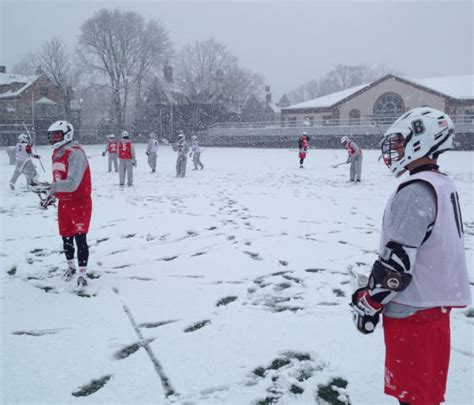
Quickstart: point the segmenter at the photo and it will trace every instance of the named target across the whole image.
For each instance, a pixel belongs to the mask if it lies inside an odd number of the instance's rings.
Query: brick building
[[[38,143],[44,143],[46,140],[46,132],[47,128],[51,122],[64,116],[64,107],[62,95],[59,90],[41,70],[37,70],[35,75],[28,76],[6,73],[6,68],[0,65],[0,144],[6,145],[15,143],[18,134],[24,131],[23,123],[29,128],[29,130],[36,134]]]

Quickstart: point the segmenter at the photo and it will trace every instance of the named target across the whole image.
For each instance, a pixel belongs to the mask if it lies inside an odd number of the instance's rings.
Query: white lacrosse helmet
[[[112,134],[107,137],[110,139],[115,139],[115,135],[113,134]]]
[[[56,149],[69,142],[73,140],[74,133],[74,129],[72,125],[66,121],[55,121],[48,129],[48,135],[49,143]]]
[[[22,143],[28,143],[29,141],[28,136],[25,134],[23,133],[18,136],[18,141]]]
[[[121,138],[124,139],[129,139],[130,135],[129,136],[129,132],[125,131],[122,131],[121,134]]]
[[[346,136],[342,136],[340,140],[340,143],[343,144],[344,144],[349,142],[349,138]]]
[[[194,134],[191,138],[191,140],[194,140],[192,141],[197,140],[197,136],[195,135]]]
[[[178,136],[178,141],[183,141],[185,139],[185,135],[182,133],[181,132]]]
[[[156,134],[153,132],[152,131],[149,135],[150,138],[155,139],[156,138]]]
[[[382,155],[385,163],[392,173],[397,174],[401,172],[410,163],[424,157],[432,158],[436,158],[442,153],[453,148],[454,126],[449,116],[443,112],[429,107],[421,107],[413,109],[399,117],[388,129],[381,144]]]

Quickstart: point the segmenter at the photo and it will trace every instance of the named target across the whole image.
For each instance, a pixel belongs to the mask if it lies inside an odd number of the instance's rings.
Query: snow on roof
[[[38,75],[27,76],[23,75],[6,73],[0,73],[0,85],[10,84],[17,83],[29,83],[30,81],[34,81],[40,76]]]
[[[457,76],[452,76],[436,77],[416,79],[410,78],[405,78],[408,80],[449,96],[460,99],[474,98],[474,75],[459,75]]]
[[[467,99],[474,98],[474,75],[460,75],[458,76],[453,76],[437,77],[416,79],[405,77],[400,78],[415,84],[421,85],[450,97],[461,99]],[[290,109],[319,108],[330,107],[342,100],[371,85],[373,82],[344,90],[314,99],[283,108],[281,110]]]
[[[36,104],[44,104],[53,105],[57,105],[57,103],[50,99],[46,97],[43,97],[36,101]]]
[[[292,105],[288,107],[282,108],[282,110],[289,109],[319,108],[322,107],[329,107],[349,96],[366,87],[370,85],[370,83],[365,84],[354,87],[320,97],[300,103]]]
[[[0,98],[4,98],[13,97],[17,96],[38,79],[41,75],[37,75],[27,76],[14,74],[4,73],[0,73],[0,85],[12,85],[17,83],[25,85],[15,91],[9,90],[0,94]]]
[[[275,103],[269,102],[271,103],[267,103],[267,104],[271,110],[275,113],[280,113],[281,111],[280,107],[278,107]]]

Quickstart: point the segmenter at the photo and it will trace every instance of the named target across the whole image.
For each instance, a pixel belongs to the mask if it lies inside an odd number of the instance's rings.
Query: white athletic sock
[[[80,275],[85,276],[86,274],[86,272],[87,268],[85,267],[79,267],[79,269]]]
[[[67,260],[68,269],[69,268],[74,269],[76,269],[75,263],[74,259],[70,259],[72,260]]]

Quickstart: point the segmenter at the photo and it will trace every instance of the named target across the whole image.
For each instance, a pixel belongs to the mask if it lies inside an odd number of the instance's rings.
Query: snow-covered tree
[[[263,88],[264,81],[261,75],[252,72],[239,66],[238,59],[222,44],[211,38],[204,41],[185,46],[179,54],[177,60],[177,73],[179,84],[187,96],[194,102],[206,104],[220,104],[229,109],[237,109],[252,93],[260,93]]]
[[[60,92],[63,99],[66,117],[70,120],[70,107],[73,94],[73,86],[77,84],[74,79],[75,75],[70,53],[68,52],[64,43],[60,38],[54,37],[43,44],[40,50],[28,54],[23,57],[18,64],[14,66],[14,72],[22,74],[33,75],[39,68],[56,85]]]
[[[166,30],[158,20],[151,20],[146,22],[142,16],[135,12],[123,12],[117,9],[113,10],[101,9],[82,24],[79,40],[79,49],[83,62],[89,69],[100,72],[108,78],[112,91],[112,115],[114,123],[118,129],[124,128],[128,102],[131,89],[136,88],[136,100],[140,100],[143,81],[152,70],[159,67],[167,61],[172,53],[172,45]]]

